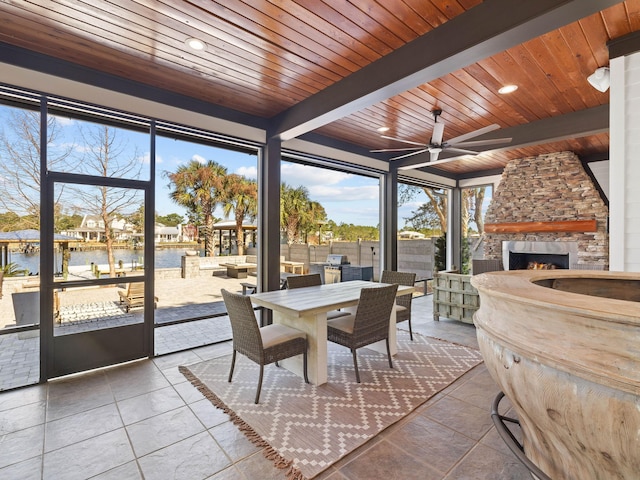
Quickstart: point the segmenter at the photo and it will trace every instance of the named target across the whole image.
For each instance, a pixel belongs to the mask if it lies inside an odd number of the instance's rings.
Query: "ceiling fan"
[[[428,151],[430,155],[430,161],[425,163],[403,167],[403,169],[416,168],[427,165],[431,165],[451,161],[459,157],[453,157],[441,160],[437,160],[439,155],[445,149],[449,151],[459,153],[462,155],[478,155],[480,152],[459,147],[469,147],[499,144],[511,142],[512,138],[502,138],[485,140],[469,141],[468,140],[500,128],[499,124],[493,124],[459,136],[452,138],[447,141],[443,141],[444,123],[438,122],[438,118],[442,113],[442,109],[434,109],[432,112],[435,122],[430,142],[426,144],[383,135],[382,138],[397,141],[416,146],[410,147],[387,149],[371,150],[371,152],[399,152],[408,151],[410,152],[391,158],[391,160],[396,160],[420,154]]]

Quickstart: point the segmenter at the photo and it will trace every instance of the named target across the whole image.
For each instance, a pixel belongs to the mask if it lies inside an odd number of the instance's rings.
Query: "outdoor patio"
[[[231,338],[231,331],[227,316],[206,318],[225,311],[220,292],[222,288],[235,292],[242,292],[241,283],[246,280],[217,275],[187,279],[177,278],[157,279],[155,283],[155,294],[158,298],[158,306],[155,315],[156,324],[164,324],[191,318],[204,318],[200,320],[157,328],[155,334],[155,353],[159,355],[214,343]],[[118,291],[125,291],[126,282],[117,286],[81,288],[59,292],[61,324],[56,324],[55,336],[95,329],[142,322],[143,309],[134,309],[127,313],[120,305]],[[0,335],[0,391],[35,382],[39,380],[39,339],[37,330],[20,333]],[[11,294],[6,292],[0,300],[0,327],[11,326],[15,323]],[[34,282],[29,277],[22,277],[21,282]]]

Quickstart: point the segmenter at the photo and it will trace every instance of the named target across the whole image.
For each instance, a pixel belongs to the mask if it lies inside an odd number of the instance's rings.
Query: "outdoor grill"
[[[344,265],[350,265],[346,255],[334,254],[329,254],[324,268],[324,275],[325,283],[337,283],[341,281],[341,272]]]

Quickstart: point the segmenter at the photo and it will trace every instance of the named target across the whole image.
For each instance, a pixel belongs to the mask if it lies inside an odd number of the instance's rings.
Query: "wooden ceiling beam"
[[[526,0],[485,0],[485,1],[378,60],[368,65],[281,113],[271,120],[270,135],[285,140],[292,139],[406,91],[460,69],[495,54],[619,3],[619,0],[538,0],[534,2]]]

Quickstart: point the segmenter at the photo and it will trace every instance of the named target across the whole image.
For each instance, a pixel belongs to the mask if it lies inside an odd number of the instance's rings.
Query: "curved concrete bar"
[[[480,349],[490,373],[510,400],[521,422],[526,456],[552,479],[637,479],[640,471],[640,302],[640,274],[613,272],[558,270],[519,270],[487,273],[472,277],[471,283],[480,293],[480,308],[474,316]]]

